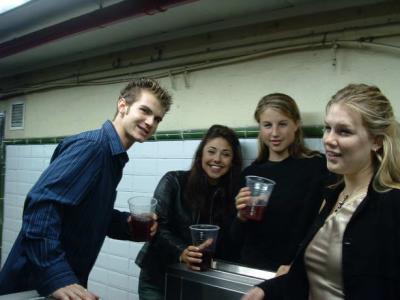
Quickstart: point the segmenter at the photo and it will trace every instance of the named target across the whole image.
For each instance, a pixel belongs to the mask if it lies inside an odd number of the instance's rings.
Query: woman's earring
[[[382,161],[382,157],[380,153],[379,154],[379,149],[381,148],[375,147],[373,149],[372,147],[372,152],[373,152],[375,156],[378,160],[380,162]]]

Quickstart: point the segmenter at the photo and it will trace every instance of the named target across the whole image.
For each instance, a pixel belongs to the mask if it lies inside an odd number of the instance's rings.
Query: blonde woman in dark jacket
[[[326,152],[328,169],[341,177],[337,183],[327,188],[325,202],[317,219],[299,251],[288,273],[262,283],[248,292],[242,300],[279,299],[314,300],[326,299],[335,300],[391,300],[400,299],[400,129],[395,117],[390,103],[377,87],[360,84],[351,84],[336,93],[327,105],[323,140]]]

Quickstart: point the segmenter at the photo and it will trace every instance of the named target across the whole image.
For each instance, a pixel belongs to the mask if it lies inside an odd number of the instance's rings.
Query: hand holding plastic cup
[[[149,196],[137,196],[128,199],[128,203],[131,215],[131,220],[130,222],[132,238],[135,241],[149,241],[151,238],[151,228],[154,224],[153,214],[157,203],[157,199]]]
[[[248,204],[244,209],[243,216],[248,219],[256,221],[262,220],[266,206],[275,185],[275,182],[269,179],[263,177],[255,176],[246,176],[246,186],[249,187],[251,194],[251,200]]]
[[[204,224],[193,225],[189,226],[191,231],[192,241],[193,245],[200,246],[202,254],[202,261],[199,265],[201,271],[205,271],[211,267],[211,262],[214,255],[219,231],[220,227],[216,225]]]

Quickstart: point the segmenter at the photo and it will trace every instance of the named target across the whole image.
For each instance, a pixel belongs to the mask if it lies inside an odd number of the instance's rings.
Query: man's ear
[[[124,98],[120,98],[118,101],[117,106],[118,112],[123,115],[127,112],[127,108],[128,106],[126,100]]]

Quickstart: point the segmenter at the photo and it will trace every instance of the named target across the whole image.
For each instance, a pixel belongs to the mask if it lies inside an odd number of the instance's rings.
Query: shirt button
[[[348,239],[343,242],[344,246],[350,246],[352,243],[351,239]]]

